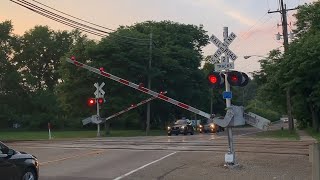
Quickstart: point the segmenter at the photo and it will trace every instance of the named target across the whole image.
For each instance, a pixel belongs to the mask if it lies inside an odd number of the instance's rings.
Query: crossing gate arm
[[[98,69],[87,65],[80,62],[76,61],[74,57],[70,58],[66,58],[66,61],[75,65],[79,67],[83,68],[100,75],[125,85],[138,90],[144,93],[160,99],[164,101],[168,102],[177,106],[204,117],[207,118],[211,118],[210,114],[204,112],[193,107],[173,99],[162,94],[163,93],[158,93],[144,87],[140,85],[138,85],[129,81],[118,77],[104,71],[104,68],[100,68]]]
[[[135,108],[146,103],[151,101],[155,99],[157,99],[157,97],[152,97],[150,98],[149,98],[145,100],[140,102],[141,103],[131,105],[131,106],[125,109],[110,116],[105,119],[106,121],[111,119],[128,111],[130,111],[130,110]],[[162,94],[166,94],[168,92],[165,92]]]

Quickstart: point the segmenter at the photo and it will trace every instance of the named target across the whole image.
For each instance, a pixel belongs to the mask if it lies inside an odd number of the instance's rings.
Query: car
[[[194,126],[193,128],[192,124],[190,120],[180,119],[182,120],[177,120],[172,126],[168,126],[167,128],[168,136],[172,136],[170,135],[173,134],[177,135],[182,134],[187,135],[189,132],[192,136],[194,133]]]
[[[208,119],[206,120],[201,122],[199,126],[199,128],[198,128],[200,133],[205,133],[209,132],[214,133],[222,131],[224,131],[224,128],[221,127],[214,123],[212,119]]]
[[[280,118],[280,122],[281,121],[285,123],[289,122],[288,121],[288,117],[287,116],[283,116]]]
[[[0,140],[0,179],[7,180],[38,180],[39,178],[39,163],[36,157],[30,154],[28,154],[24,152],[20,152],[12,149],[7,146],[2,142]]]

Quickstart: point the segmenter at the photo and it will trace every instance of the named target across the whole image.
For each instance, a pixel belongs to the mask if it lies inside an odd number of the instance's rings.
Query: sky
[[[234,32],[237,36],[229,47],[238,57],[235,61],[235,69],[247,73],[259,70],[260,66],[259,62],[260,56],[267,56],[270,50],[278,48],[282,49],[282,40],[276,40],[276,34],[282,32],[281,27],[276,25],[281,23],[280,13],[268,13],[268,9],[272,11],[279,9],[279,4],[278,0],[89,0],[37,0],[37,1],[59,10],[77,17],[112,29],[116,29],[122,25],[133,25],[140,22],[151,20],[156,21],[169,20],[180,23],[198,25],[202,24],[210,37],[213,34],[222,40],[223,27],[229,27],[229,33]],[[21,35],[26,31],[32,28],[36,25],[46,25],[55,30],[72,30],[69,27],[39,15],[16,4],[8,0],[0,0],[0,21],[11,20],[14,26],[14,33]],[[312,2],[316,0],[283,0],[288,8],[293,8],[303,4]],[[203,55],[205,56],[214,54],[218,47],[211,43],[203,49]],[[296,11],[288,11],[289,34],[294,27],[295,18],[292,16]],[[90,35],[89,38],[99,39],[99,37]],[[248,59],[242,58],[249,55],[255,55]],[[35,3],[33,0],[27,0],[30,2]]]

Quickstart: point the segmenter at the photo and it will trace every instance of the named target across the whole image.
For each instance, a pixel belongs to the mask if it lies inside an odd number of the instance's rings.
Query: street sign
[[[213,34],[210,38],[210,41],[218,47],[218,49],[211,58],[212,63],[215,63],[220,62],[220,58],[219,58],[224,52],[226,56],[227,56],[234,61],[235,59],[236,61],[237,57],[228,47],[236,37],[237,36],[233,33],[231,33],[225,40],[223,43],[215,36]]]
[[[251,112],[247,113],[244,113],[244,115],[246,123],[259,129],[264,130],[268,130],[268,128],[271,122],[269,120],[255,114]]]
[[[234,62],[231,62],[227,63],[219,63],[215,64],[215,71],[220,71],[228,69],[234,69]]]
[[[224,91],[223,94],[223,99],[231,99],[232,97],[232,92],[230,91]]]
[[[102,89],[105,84],[103,81],[99,87],[99,84],[98,83],[94,83],[95,88],[96,86],[96,91],[94,93],[95,97],[98,98],[103,97],[105,93],[106,92]]]

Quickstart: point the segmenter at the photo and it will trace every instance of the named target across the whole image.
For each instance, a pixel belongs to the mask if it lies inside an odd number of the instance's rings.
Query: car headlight
[[[186,126],[181,126],[181,129],[184,129],[185,127]]]
[[[172,127],[168,126],[167,129],[170,130],[171,128]]]
[[[204,126],[200,125],[198,126],[201,128]]]
[[[210,125],[211,128],[215,128],[215,125],[213,124]]]

